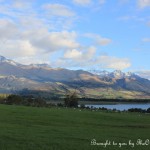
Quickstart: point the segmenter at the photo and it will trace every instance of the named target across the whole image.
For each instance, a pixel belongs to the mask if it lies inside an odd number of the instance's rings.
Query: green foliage
[[[41,107],[45,107],[47,106],[46,101],[39,97],[35,98],[33,96],[29,96],[25,97],[18,95],[9,95],[8,97],[2,100],[1,99],[1,103],[11,105],[15,104],[16,105],[23,105],[28,106]]]
[[[150,113],[150,108],[148,108],[147,111],[147,113]]]
[[[40,98],[35,98],[32,96],[31,96],[24,98],[24,99],[22,104],[26,106],[30,106],[39,107],[45,107],[46,105],[46,101]]]
[[[136,112],[145,113],[149,111],[139,108],[132,108],[127,110],[130,112]]]
[[[15,104],[21,104],[23,100],[23,98],[21,96],[17,95],[9,95],[6,100],[5,103],[10,105]]]
[[[73,92],[73,93],[66,94],[65,99],[64,97],[64,102],[66,107],[78,107],[78,97],[76,93],[77,92]]]
[[[10,95],[8,94],[0,94],[0,103],[3,103],[5,99]]]

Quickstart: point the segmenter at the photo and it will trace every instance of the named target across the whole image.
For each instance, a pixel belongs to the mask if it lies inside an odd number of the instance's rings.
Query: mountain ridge
[[[123,93],[128,93],[130,98],[150,98],[150,81],[130,72],[124,73],[118,69],[112,72],[103,71],[105,72],[99,72],[99,74],[82,70],[71,70],[63,68],[53,68],[46,64],[39,64],[23,65],[12,60],[6,58],[0,55],[0,91],[1,93],[5,91],[8,93],[14,91],[16,92],[20,90],[26,89],[26,88],[30,90],[49,91],[56,93],[60,93],[62,96],[67,91],[72,91],[77,90],[78,94],[82,97],[98,97],[96,98],[105,97],[112,97],[116,98],[120,96],[121,97],[127,97],[127,94]]]

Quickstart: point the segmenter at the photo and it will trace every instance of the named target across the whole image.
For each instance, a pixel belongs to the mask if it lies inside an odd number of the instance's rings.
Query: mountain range
[[[150,80],[150,71],[137,71],[136,74],[142,77]]]
[[[104,71],[97,71],[71,70],[63,68],[53,68],[47,64],[38,64],[24,65],[16,62],[12,60],[6,58],[0,55],[0,93],[14,93],[22,91],[26,89],[33,91],[47,92],[48,93],[57,95],[62,96],[68,92],[75,91],[80,97],[97,98],[133,98],[137,98],[141,99],[150,98],[150,80],[143,78],[136,74],[131,72],[125,73],[119,70],[116,70],[112,72]]]

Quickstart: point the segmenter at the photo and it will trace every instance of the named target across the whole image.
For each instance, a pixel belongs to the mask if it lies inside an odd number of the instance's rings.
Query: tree
[[[150,108],[148,108],[147,111],[147,113],[150,113]]]
[[[6,104],[11,104],[9,105],[16,104],[21,104],[23,100],[23,98],[21,96],[17,95],[9,95],[6,100]]]
[[[65,99],[64,97],[64,102],[66,107],[78,107],[78,97],[76,93],[77,92],[72,92],[74,93],[70,93],[66,94]]]

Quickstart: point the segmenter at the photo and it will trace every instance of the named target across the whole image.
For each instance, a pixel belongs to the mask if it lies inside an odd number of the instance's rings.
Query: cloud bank
[[[109,69],[125,69],[131,66],[130,60],[126,58],[120,58],[113,56],[105,55],[98,54],[99,48],[106,47],[113,43],[113,39],[107,37],[92,33],[87,33],[81,34],[73,30],[71,26],[75,25],[79,18],[78,13],[67,5],[58,3],[45,3],[37,7],[35,1],[19,1],[21,0],[11,1],[11,0],[7,3],[1,0],[0,3],[1,14],[0,19],[0,55],[3,55],[7,57],[12,58],[21,63],[27,64],[34,63],[47,63],[51,64],[56,67],[76,67],[80,68],[97,66],[97,67]],[[73,3],[83,6],[93,3],[93,0],[73,0]],[[90,40],[92,43],[84,43],[79,39]],[[101,5],[105,3],[105,0],[98,0],[97,3]],[[56,58],[50,59],[53,55],[58,53],[58,55]]]

